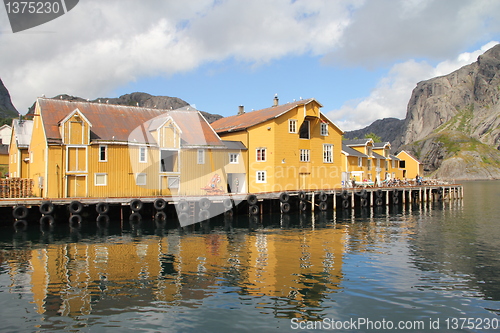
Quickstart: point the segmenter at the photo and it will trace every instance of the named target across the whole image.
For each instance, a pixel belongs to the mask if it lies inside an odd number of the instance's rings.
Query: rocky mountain
[[[389,118],[378,120],[362,130],[346,132],[345,137],[363,137],[368,133],[373,133],[381,137],[383,141],[390,141],[393,151],[408,150],[424,163],[424,168],[427,176],[438,178],[459,179],[500,179],[500,43],[478,57],[477,61],[461,68],[447,75],[419,82],[413,92],[407,107],[407,112],[404,120]]]
[[[138,106],[142,107],[160,109],[165,109],[167,110],[181,108],[190,104],[185,101],[177,97],[161,96],[154,96],[146,93],[138,92],[123,95],[117,98],[107,98],[105,97],[92,100],[86,100],[82,98],[64,94],[53,97],[55,99],[60,99],[72,101],[88,101],[94,103],[106,103],[118,105]],[[211,114],[207,112],[199,111],[202,113],[209,123],[221,118],[222,116],[215,114]],[[29,112],[30,114],[34,109],[34,103]]]
[[[394,146],[409,150],[424,163],[424,167],[431,176],[438,178],[467,179],[500,179],[500,43],[478,57],[477,61],[461,68],[447,75],[420,82],[413,91],[407,109],[407,114],[403,125],[402,134],[399,140],[394,141]]]
[[[370,125],[362,129],[350,131],[345,132],[344,137],[345,139],[364,138],[368,134],[372,133],[376,135],[382,139],[382,141],[394,142],[395,140],[399,140],[402,135],[404,120],[399,119],[395,118],[386,118],[377,120]]]
[[[18,112],[12,103],[10,95],[7,89],[3,83],[1,79],[0,80],[0,118],[11,118],[16,117],[18,116]]]
[[[500,148],[500,43],[480,56],[476,62],[461,68],[450,74],[418,83],[413,92],[407,108],[407,113],[404,125],[403,134],[399,143],[403,145],[412,143],[423,139],[434,132],[455,131],[463,133],[486,144]]]

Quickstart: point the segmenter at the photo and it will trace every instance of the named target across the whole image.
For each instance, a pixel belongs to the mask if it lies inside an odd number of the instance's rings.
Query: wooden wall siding
[[[186,149],[182,151],[181,164],[181,185],[179,194],[184,195],[209,195],[227,193],[227,177],[225,168],[229,163],[228,149],[203,149],[205,154],[204,164],[200,164],[198,158],[198,149]]]
[[[39,197],[46,196],[47,190],[47,181],[46,164],[47,166],[46,156],[48,148],[42,121],[41,116],[35,116],[34,119],[32,136],[29,151],[29,156],[30,160],[28,168],[29,172],[28,178],[34,179],[34,195]],[[37,104],[35,113],[40,114]]]
[[[172,120],[168,120],[163,126],[153,133],[153,135],[161,147],[163,148],[180,149],[180,132],[176,125],[174,124]]]

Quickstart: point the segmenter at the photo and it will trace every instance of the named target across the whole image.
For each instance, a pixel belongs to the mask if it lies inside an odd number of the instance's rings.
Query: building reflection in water
[[[345,229],[332,227],[317,229],[308,227],[303,229],[262,228],[250,229],[213,230],[207,233],[193,233],[171,230],[161,235],[112,235],[91,240],[84,239],[77,242],[60,242],[34,246],[20,250],[4,252],[11,256],[9,271],[13,285],[29,285],[37,313],[47,316],[62,316],[75,317],[99,312],[102,315],[121,311],[125,308],[148,306],[153,305],[199,307],[208,298],[220,293],[231,293],[235,295],[234,302],[254,302],[255,307],[272,308],[275,316],[288,318],[314,316],[314,311],[320,308],[322,300],[338,289],[342,278],[342,261],[346,238]]]

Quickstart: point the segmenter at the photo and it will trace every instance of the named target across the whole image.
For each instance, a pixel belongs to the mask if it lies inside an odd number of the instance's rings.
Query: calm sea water
[[[327,213],[288,216],[270,215],[260,218],[236,217],[232,220],[219,219],[187,230],[170,229],[147,221],[138,226],[131,226],[126,222],[111,222],[107,228],[97,228],[94,221],[84,222],[80,229],[70,229],[68,224],[58,224],[51,230],[42,231],[35,225],[17,233],[11,226],[0,227],[0,315],[2,332],[51,332],[60,331],[83,332],[219,332],[252,331],[268,332],[332,330],[344,332],[383,331],[434,332],[479,332],[500,331],[500,181],[466,183],[464,200],[401,208],[387,208],[339,214]]]

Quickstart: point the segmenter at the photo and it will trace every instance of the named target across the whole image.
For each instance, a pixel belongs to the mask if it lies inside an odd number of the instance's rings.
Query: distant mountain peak
[[[3,83],[1,79],[0,80],[0,118],[10,118],[17,117],[19,113],[18,112],[12,103],[11,98],[9,92]]]

